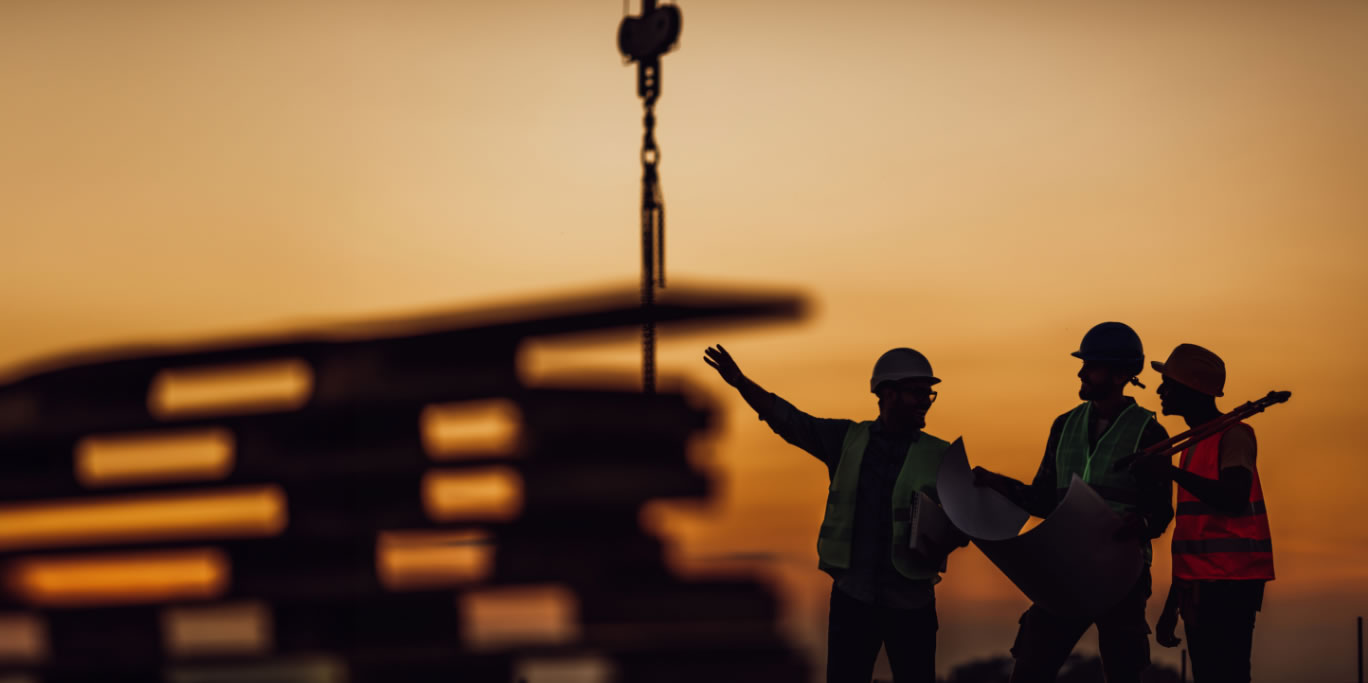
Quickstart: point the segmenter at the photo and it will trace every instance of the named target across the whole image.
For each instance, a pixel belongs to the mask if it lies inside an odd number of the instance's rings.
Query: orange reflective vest
[[[1241,580],[1274,578],[1271,538],[1259,477],[1256,469],[1252,473],[1249,503],[1243,511],[1234,515],[1218,511],[1199,500],[1180,485],[1178,491],[1175,526],[1172,544],[1173,575],[1177,578],[1193,580]],[[1220,441],[1226,429],[1201,441],[1184,451],[1180,465],[1183,470],[1207,479],[1220,479]]]

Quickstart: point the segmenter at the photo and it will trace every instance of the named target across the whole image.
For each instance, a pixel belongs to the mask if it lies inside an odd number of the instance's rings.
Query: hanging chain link
[[[664,288],[664,203],[659,181],[658,168],[660,153],[655,140],[655,105],[660,93],[660,56],[669,51],[678,38],[681,21],[679,10],[673,5],[656,6],[656,0],[643,0],[641,17],[627,16],[628,4],[624,4],[624,18],[618,33],[619,49],[629,61],[636,61],[638,68],[637,88],[644,105],[644,133],[641,154],[642,169],[641,239],[642,245],[641,301],[643,315],[642,335],[643,371],[643,391],[648,394],[655,393],[655,288]]]
[[[655,118],[654,109],[654,99],[646,101],[644,109],[644,132],[642,152],[643,178],[643,235],[652,237],[654,250],[643,248],[644,253],[653,253],[654,287],[665,288],[664,251],[664,197],[660,185],[657,167],[661,156],[654,137]]]
[[[658,94],[658,63],[653,60],[640,64],[639,89],[644,105],[644,131],[641,158],[643,171],[642,182],[641,226],[642,254],[641,301],[645,316],[642,331],[643,359],[643,391],[653,394],[655,387],[655,327],[653,319],[654,296],[656,287],[665,287],[664,266],[664,203],[659,181],[658,168],[660,153],[654,136],[655,124],[655,105]]]

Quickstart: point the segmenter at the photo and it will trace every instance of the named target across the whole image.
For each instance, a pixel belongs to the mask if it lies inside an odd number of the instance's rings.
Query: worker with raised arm
[[[1180,643],[1174,632],[1178,614],[1182,614],[1195,683],[1249,683],[1251,672],[1251,645],[1256,613],[1261,609],[1265,583],[1274,578],[1270,530],[1255,461],[1257,448],[1253,429],[1243,421],[1236,421],[1184,450],[1177,468],[1167,455],[1137,461],[1131,469],[1152,476],[1171,478],[1178,486],[1177,514],[1172,544],[1173,579],[1165,609],[1156,628],[1156,641],[1169,648]],[[1223,360],[1213,352],[1194,344],[1179,344],[1164,363],[1151,363],[1164,378],[1157,389],[1163,414],[1181,416],[1190,428],[1196,428],[1223,417],[1214,400],[1223,395],[1226,372]]]
[[[1084,402],[1053,420],[1043,458],[1031,485],[976,467],[975,484],[994,488],[1035,516],[1047,517],[1066,493],[1075,474],[1092,487],[1124,521],[1120,536],[1133,539],[1145,559],[1143,571],[1127,594],[1095,621],[1057,615],[1034,603],[1023,615],[1011,652],[1015,660],[1011,683],[1044,683],[1053,682],[1077,642],[1095,622],[1104,672],[1108,683],[1138,683],[1141,671],[1150,665],[1148,626],[1144,609],[1151,592],[1151,539],[1161,536],[1173,516],[1170,482],[1166,479],[1144,477],[1112,465],[1143,448],[1164,441],[1168,435],[1151,413],[1123,392],[1129,383],[1143,387],[1137,377],[1143,368],[1143,347],[1139,337],[1130,326],[1117,322],[1104,322],[1088,330],[1073,356],[1081,359],[1079,396]]]
[[[893,348],[875,362],[869,387],[877,397],[878,419],[864,421],[816,418],[801,411],[746,377],[726,350],[720,345],[706,350],[705,362],[716,370],[781,438],[817,457],[827,468],[830,480],[825,516],[818,534],[819,567],[833,576],[828,633],[827,679],[829,683],[869,683],[881,644],[886,650],[896,683],[935,683],[936,614],[934,588],[952,546],[921,553],[909,548],[912,507],[922,491],[938,501],[934,488],[940,460],[949,443],[922,431],[937,394],[931,387],[940,382],[924,355],[910,348]]]

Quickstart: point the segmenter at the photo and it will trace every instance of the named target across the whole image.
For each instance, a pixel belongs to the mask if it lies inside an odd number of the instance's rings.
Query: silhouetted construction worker
[[[1243,422],[1236,422],[1183,451],[1179,467],[1173,467],[1168,456],[1135,463],[1135,471],[1170,478],[1178,484],[1177,514],[1172,544],[1173,580],[1164,612],[1157,626],[1156,640],[1168,648],[1180,642],[1174,633],[1178,612],[1182,614],[1196,683],[1249,683],[1251,646],[1256,613],[1260,610],[1266,581],[1274,579],[1271,537],[1256,465],[1256,440],[1252,428]],[[1222,396],[1226,376],[1224,363],[1216,354],[1195,344],[1180,344],[1164,363],[1151,363],[1164,378],[1157,390],[1163,414],[1181,416],[1191,429],[1222,417],[1214,398]]]
[[[1123,393],[1128,382],[1143,387],[1136,377],[1143,368],[1143,349],[1140,338],[1128,325],[1107,321],[1088,330],[1074,356],[1081,359],[1079,396],[1085,402],[1055,419],[1048,438],[1045,453],[1031,485],[975,467],[976,484],[993,487],[1035,516],[1047,517],[1064,496],[1075,473],[1092,487],[1124,521],[1121,536],[1135,538],[1145,557],[1145,569],[1125,597],[1094,622],[1056,615],[1034,604],[1021,616],[1019,630],[1011,652],[1016,661],[1011,679],[1013,683],[1052,682],[1079,639],[1093,623],[1097,625],[1100,652],[1107,683],[1135,683],[1150,661],[1145,604],[1151,593],[1151,540],[1161,535],[1173,517],[1170,482],[1162,478],[1142,478],[1127,470],[1114,471],[1113,464],[1145,447],[1167,439],[1167,433],[1153,415]]]
[[[938,382],[925,356],[907,347],[890,350],[876,361],[869,386],[878,399],[879,419],[872,421],[815,418],[747,379],[721,345],[706,350],[705,361],[722,376],[778,435],[826,463],[830,479],[825,516],[818,535],[819,567],[834,577],[829,616],[827,680],[832,683],[869,683],[880,646],[885,647],[896,683],[934,683],[937,622],[933,589],[950,548],[923,554],[909,549],[909,519],[919,490],[938,500],[933,489],[947,442],[923,432],[925,417],[938,394],[930,388]]]

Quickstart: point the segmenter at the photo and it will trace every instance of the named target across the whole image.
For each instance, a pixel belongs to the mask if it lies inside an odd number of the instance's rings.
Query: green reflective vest
[[[1124,514],[1137,508],[1139,487],[1135,476],[1127,470],[1114,471],[1113,466],[1116,461],[1139,450],[1139,442],[1148,423],[1154,419],[1154,413],[1133,403],[1120,413],[1099,439],[1095,447],[1090,444],[1089,429],[1091,414],[1091,402],[1084,402],[1071,411],[1066,418],[1056,449],[1056,464],[1058,499],[1062,499],[1075,473],[1090,486],[1119,514]],[[1152,556],[1150,545],[1146,539],[1146,558],[1148,563]]]
[[[891,552],[893,565],[905,578],[939,581],[939,568],[910,550],[910,510],[918,491],[933,491],[942,457],[949,443],[923,432],[919,438],[910,446],[894,486],[892,501],[892,543]],[[854,423],[846,433],[839,462],[831,479],[825,514],[818,538],[819,567],[826,571],[849,568],[858,483],[863,458],[873,421]]]

